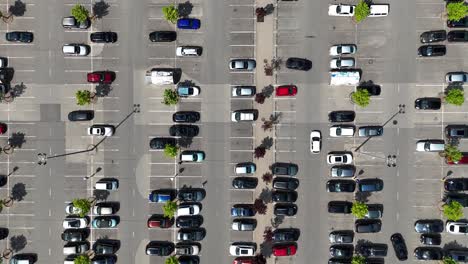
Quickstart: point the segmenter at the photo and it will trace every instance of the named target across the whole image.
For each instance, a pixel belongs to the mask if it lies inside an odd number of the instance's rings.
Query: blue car
[[[172,201],[174,198],[174,194],[171,192],[169,191],[155,190],[149,194],[149,201],[152,202],[161,203],[165,203],[168,201]]]
[[[200,27],[200,21],[199,19],[191,18],[182,18],[177,20],[177,28],[182,29],[199,29]]]
[[[255,214],[255,212],[251,206],[249,205],[237,204],[239,205],[234,205],[231,209],[231,216],[241,216],[245,217],[254,216]]]

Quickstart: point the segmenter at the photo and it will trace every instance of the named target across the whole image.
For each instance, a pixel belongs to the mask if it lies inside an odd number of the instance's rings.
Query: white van
[[[389,11],[389,5],[387,4],[371,4],[370,7],[370,12],[369,17],[383,17],[388,15]]]
[[[147,72],[146,75],[150,77],[151,83],[157,85],[161,85],[176,84],[176,82],[174,78],[174,70],[172,69],[157,68],[153,68],[152,70]]]

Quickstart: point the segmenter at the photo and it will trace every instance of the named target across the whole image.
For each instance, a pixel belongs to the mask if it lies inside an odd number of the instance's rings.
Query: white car
[[[351,125],[336,125],[331,127],[330,128],[330,136],[333,137],[350,137],[354,136],[355,131],[355,127]]]
[[[95,183],[95,189],[98,190],[117,190],[119,186],[119,182],[117,179],[113,178],[102,178]]]
[[[327,156],[327,163],[331,165],[348,164],[352,164],[353,160],[353,158],[351,154],[347,153],[329,153]]]
[[[90,52],[90,46],[89,46],[85,44],[64,44],[62,50],[64,55],[79,56],[87,56]]]
[[[446,225],[446,230],[448,233],[462,235],[467,235],[468,233],[468,223],[462,222],[448,222]]]
[[[357,50],[357,49],[356,45],[352,44],[339,44],[331,47],[330,46],[329,55],[332,56],[337,56],[349,54],[355,54]]]
[[[256,169],[256,164],[250,162],[246,162],[244,163],[240,163],[236,164],[235,169],[235,173],[238,174],[251,174],[255,173]]]
[[[388,15],[389,13],[389,5],[387,4],[371,4],[369,7],[369,12],[370,10],[369,17],[383,17]]]
[[[182,151],[180,155],[180,161],[183,162],[202,162],[205,158],[205,154],[203,151],[189,150],[185,150],[187,151]]]
[[[328,14],[330,16],[354,16],[355,6],[353,5],[337,4],[339,5],[329,5]]]
[[[430,139],[426,140],[421,140],[416,143],[416,151],[421,152],[443,152],[445,149],[445,144],[444,140],[439,140],[435,139],[433,140]]]
[[[316,154],[317,154],[320,152],[321,148],[321,132],[318,130],[313,130],[310,134],[310,149],[311,153]]]
[[[236,86],[232,88],[232,97],[250,97],[254,95],[256,91],[255,86]]]
[[[88,135],[105,136],[113,136],[115,128],[113,125],[93,125],[87,129],[87,131]]]
[[[67,214],[75,215],[80,214],[81,210],[81,209],[74,206],[73,203],[70,203],[66,206],[65,210]]]
[[[200,213],[200,209],[199,205],[195,204],[183,204],[179,206],[177,210],[177,216],[188,216],[197,215]]]
[[[201,56],[202,52],[202,47],[196,46],[180,46],[176,48],[176,55],[180,57],[196,57]]]
[[[252,109],[253,110],[243,110],[233,111],[231,114],[231,118],[232,122],[238,122],[251,121],[255,121],[257,118],[257,111]]]
[[[231,245],[229,249],[230,254],[233,256],[254,256],[256,250],[254,246],[249,244],[239,244],[237,245]]]
[[[337,59],[332,59],[330,62],[330,68],[333,69],[337,69],[354,67],[355,63],[355,62],[354,58],[335,58]]]
[[[77,229],[81,229],[86,228],[89,223],[88,219],[86,218],[65,218],[63,222],[63,228],[67,229],[72,228]]]
[[[457,83],[462,84],[466,82],[468,82],[468,73],[464,72],[451,72],[447,73],[445,78],[447,83]]]
[[[229,62],[229,67],[231,70],[252,71],[255,69],[256,65],[256,61],[253,59],[231,59],[230,64]]]

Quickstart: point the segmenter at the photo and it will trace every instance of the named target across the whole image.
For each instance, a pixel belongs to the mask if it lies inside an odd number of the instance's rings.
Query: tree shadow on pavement
[[[95,88],[95,92],[97,97],[104,97],[109,95],[112,90],[112,87],[108,84],[98,84]]]
[[[11,15],[19,17],[24,15],[26,11],[26,4],[19,0],[16,0],[13,5],[10,5],[8,10]]]
[[[466,249],[463,245],[459,243],[455,240],[450,242],[449,242],[445,244],[444,243],[443,250],[445,251],[453,249]]]
[[[178,6],[177,10],[178,10],[180,18],[181,17],[188,17],[191,13],[193,9],[193,4],[188,1],[187,1],[183,3],[179,3]]]
[[[93,14],[93,18],[101,19],[102,18],[107,15],[108,15],[109,11],[108,8],[109,10],[110,5],[102,0],[100,1],[95,3],[92,8]]]
[[[371,192],[356,192],[355,195],[355,200],[359,202],[364,203],[368,202],[370,200],[368,199],[371,195]]]
[[[184,147],[185,148],[190,147],[191,143],[192,145],[193,139],[192,137],[182,137],[178,139],[178,142],[177,142],[180,147]]]
[[[11,198],[16,201],[22,201],[23,199],[27,194],[26,187],[24,183],[17,183],[12,187],[11,194]]]
[[[258,197],[260,199],[265,203],[267,204],[271,202],[272,202],[272,194],[271,190],[267,187],[266,187],[264,188],[263,188]]]
[[[16,252],[17,252],[25,248],[27,244],[27,240],[25,236],[23,235],[20,235],[16,236],[12,236],[10,239],[10,245],[12,250]]]
[[[264,256],[268,258],[272,255],[272,251],[273,243],[268,241],[266,241],[260,244],[260,253]]]
[[[15,132],[14,134],[13,132],[11,136],[8,140],[8,144],[13,148],[22,148],[22,145],[26,142],[25,137],[25,133],[19,132]]]

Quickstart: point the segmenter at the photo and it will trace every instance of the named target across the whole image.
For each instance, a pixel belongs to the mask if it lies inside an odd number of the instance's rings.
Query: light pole
[[[94,176],[103,169],[100,167],[98,167],[94,173],[88,176],[83,177],[83,180],[86,180]]]
[[[92,146],[92,147],[85,150],[61,154],[57,155],[49,156],[45,153],[41,153],[37,154],[38,160],[37,164],[40,165],[46,165],[48,160],[55,158],[73,155],[76,154],[85,153],[90,152],[96,150],[99,145],[107,139],[108,135],[105,135],[97,144],[93,145]],[[122,124],[131,116],[135,113],[139,113],[140,111],[140,104],[133,104],[134,108],[133,111],[128,114],[115,128],[117,130],[118,127]]]

